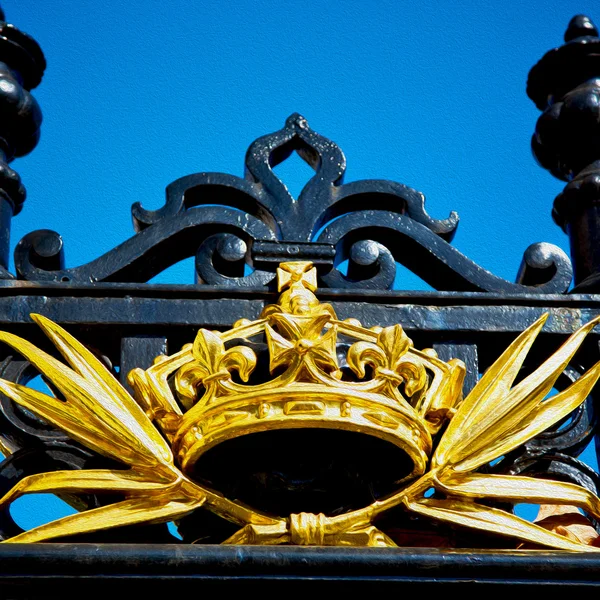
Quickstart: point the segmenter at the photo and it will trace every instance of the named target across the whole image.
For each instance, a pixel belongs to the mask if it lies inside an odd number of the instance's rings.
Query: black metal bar
[[[471,391],[478,381],[479,366],[478,365],[478,350],[476,344],[468,343],[462,343],[445,342],[433,344],[433,348],[437,351],[439,357],[444,361],[448,361],[453,358],[461,359],[465,364],[466,368],[466,374],[463,386],[463,392],[465,396]]]
[[[40,313],[61,324],[104,326],[131,326],[136,328],[136,334],[155,332],[157,326],[175,328],[180,326],[218,328],[230,328],[238,318],[257,319],[267,302],[262,299],[226,298],[202,298],[202,300],[185,298],[107,298],[24,296],[0,297],[0,326],[31,324],[30,313]],[[334,301],[333,305],[340,319],[357,318],[366,326],[401,324],[408,331],[479,333],[519,333],[546,312],[551,313],[544,332],[558,334],[569,334],[600,313],[600,299],[582,306],[575,302],[571,305],[565,302],[548,302],[532,306],[519,304],[491,305],[441,305],[434,302],[414,304],[391,300],[386,304],[351,301]]]
[[[305,591],[321,592],[334,590],[338,593],[358,589],[379,593],[410,590],[427,591],[480,591],[493,588],[528,589],[542,585],[543,589],[574,590],[600,587],[600,558],[597,553],[581,554],[554,552],[483,552],[423,549],[378,549],[299,547],[271,547],[162,545],[35,544],[0,546],[0,591],[5,598],[70,597],[88,594],[116,593],[118,597],[149,592],[182,594],[233,589],[258,590],[262,592]]]
[[[152,365],[155,357],[167,353],[167,339],[163,336],[133,336],[123,337],[121,341],[120,369],[119,376],[122,384],[131,391],[127,382],[127,374],[136,367],[146,369]]]
[[[572,19],[564,36],[566,44],[549,52],[530,70],[527,93],[543,113],[538,120],[532,142],[533,151],[540,164],[558,178],[570,182],[554,201],[553,217],[569,236],[576,288],[581,291],[600,292],[600,211],[598,207],[600,200],[600,147],[597,142],[600,131],[600,114],[597,109],[597,99],[600,92],[600,40],[597,29],[588,17],[579,15]]]
[[[11,227],[11,222],[14,210],[12,203],[4,198],[0,194],[0,266],[6,270],[8,270],[9,260],[9,247]]]
[[[29,91],[40,83],[46,64],[43,53],[35,40],[12,25],[5,22],[4,12],[0,17],[0,207],[0,278],[12,277],[8,271],[8,261],[10,242],[10,223],[12,216],[19,213],[25,198],[25,188],[21,183],[19,175],[7,165],[15,158],[28,154],[37,145],[42,119],[41,109]]]

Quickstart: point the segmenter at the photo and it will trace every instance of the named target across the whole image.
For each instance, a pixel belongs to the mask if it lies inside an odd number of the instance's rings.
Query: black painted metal
[[[29,91],[40,83],[46,64],[43,53],[35,40],[12,25],[5,22],[4,12],[0,17],[0,218],[0,279],[13,277],[8,271],[8,258],[10,238],[10,224],[12,216],[19,213],[25,198],[25,189],[21,182],[18,174],[7,165],[15,158],[28,153],[37,145],[42,116],[39,106]]]
[[[119,598],[144,594],[171,594],[184,595],[215,592],[298,593],[313,592],[320,598],[328,594],[360,592],[372,595],[397,591],[422,593],[439,591],[481,593],[495,588],[499,591],[533,591],[533,586],[542,586],[544,592],[551,590],[566,593],[574,588],[591,591],[600,586],[600,559],[597,554],[578,555],[553,552],[526,553],[522,552],[474,552],[422,549],[367,549],[345,548],[186,546],[174,549],[164,546],[47,544],[0,546],[0,586],[7,598],[75,598],[112,594]]]
[[[450,245],[459,220],[455,213],[440,221],[426,214],[423,194],[398,183],[374,179],[344,184],[345,158],[339,146],[313,131],[302,116],[292,115],[281,130],[255,140],[248,150],[244,178],[218,173],[199,173],[180,178],[167,187],[165,206],[153,212],[133,205],[134,236],[86,265],[66,268],[61,235],[44,229],[26,235],[14,250],[18,279],[6,271],[10,221],[24,199],[24,190],[7,161],[34,148],[42,115],[28,91],[39,83],[45,63],[37,44],[12,26],[0,24],[0,133],[0,328],[23,336],[48,351],[54,351],[29,316],[34,311],[57,321],[89,346],[124,384],[129,369],[149,366],[156,355],[174,352],[193,339],[199,327],[224,330],[240,318],[256,319],[266,304],[275,301],[274,280],[276,264],[288,260],[312,260],[318,269],[321,300],[331,302],[340,318],[358,318],[365,326],[402,324],[419,348],[433,347],[442,359],[460,358],[467,364],[466,393],[513,338],[546,311],[551,315],[523,371],[534,368],[583,323],[600,314],[600,225],[598,203],[600,186],[599,37],[589,19],[577,16],[568,27],[565,46],[548,53],[529,74],[528,93],[542,111],[532,146],[539,161],[555,175],[570,182],[555,202],[554,217],[570,236],[578,293],[566,294],[573,274],[569,258],[552,244],[534,244],[526,250],[515,284],[496,277]],[[600,562],[596,555],[516,552],[510,542],[480,534],[465,535],[441,525],[418,523],[466,550],[223,547],[216,545],[230,534],[223,521],[200,509],[179,522],[183,543],[171,536],[164,525],[121,529],[68,540],[66,544],[0,547],[0,596],[5,597],[67,597],[91,591],[124,594],[178,589],[178,593],[230,587],[268,589],[349,589],[357,584],[377,584],[377,590],[499,587],[504,586],[599,586]],[[46,470],[98,467],[105,461],[0,396],[0,439],[11,454],[0,466],[0,496],[25,475]],[[572,481],[598,493],[600,476],[576,458],[598,432],[595,392],[571,417],[487,469]],[[316,171],[295,199],[273,169],[295,151]],[[173,263],[195,256],[196,283],[188,285],[159,285],[145,283]],[[25,384],[37,375],[29,363],[3,346],[0,350],[0,377]],[[592,334],[556,387],[562,389],[600,358],[598,334]],[[439,291],[433,292],[391,291],[399,261]],[[0,512],[0,539],[9,538],[20,530],[7,510]],[[81,510],[103,504],[102,495],[66,498]],[[503,553],[472,549],[505,546]]]
[[[121,382],[131,393],[132,391],[127,382],[127,374],[133,369],[137,367],[146,369],[152,365],[155,358],[161,355],[167,354],[167,340],[164,336],[148,335],[135,335],[121,338],[120,361],[119,365],[120,369],[119,374],[119,378]]]
[[[60,234],[46,230],[31,232],[19,242],[14,255],[19,278],[34,281],[81,282],[145,282],[169,266],[189,256],[196,256],[196,281],[203,284],[253,288],[272,285],[276,264],[288,260],[312,260],[319,270],[321,287],[365,289],[391,289],[399,261],[438,290],[520,293],[565,293],[573,277],[569,259],[559,248],[547,243],[532,244],[526,251],[515,283],[508,282],[485,270],[449,244],[459,222],[455,212],[444,220],[433,220],[424,209],[424,195],[395,181],[366,180],[342,184],[346,160],[339,146],[313,131],[302,116],[295,114],[288,118],[283,129],[255,140],[247,151],[245,178],[219,173],[198,173],[181,178],[167,186],[165,206],[155,211],[144,210],[138,202],[131,208],[137,234],[86,265],[65,269]],[[272,169],[295,151],[316,171],[295,200]],[[335,267],[348,259],[347,275]]]
[[[598,109],[600,96],[600,40],[597,29],[588,17],[579,15],[572,19],[565,34],[565,45],[550,51],[534,66],[529,75],[527,93],[543,113],[539,118],[532,141],[533,152],[540,164],[558,178],[570,182],[555,200],[553,214],[555,220],[569,235],[577,291],[599,292],[600,274],[600,214],[598,206],[600,199],[600,113]]]

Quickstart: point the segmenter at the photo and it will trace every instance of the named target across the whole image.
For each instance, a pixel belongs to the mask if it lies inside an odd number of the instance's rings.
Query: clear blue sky
[[[348,161],[346,179],[383,178],[399,181],[426,193],[429,214],[439,219],[456,209],[462,220],[453,244],[470,258],[499,275],[513,281],[526,246],[544,240],[568,249],[567,238],[550,219],[552,200],[564,185],[536,165],[528,143],[539,113],[524,91],[528,71],[547,50],[559,44],[571,16],[583,12],[600,21],[600,5],[591,1],[552,0],[523,2],[341,1],[234,0],[210,2],[169,1],[2,0],[8,21],[34,36],[46,54],[48,67],[42,84],[34,93],[44,112],[41,142],[31,155],[14,162],[29,192],[24,210],[13,223],[12,247],[28,231],[45,227],[60,232],[65,240],[67,266],[82,265],[132,235],[130,205],[138,200],[148,209],[163,205],[165,186],[176,178],[198,171],[218,171],[242,175],[245,149],[257,136],[279,129],[290,112],[301,112],[316,130],[339,143]],[[192,283],[192,266],[188,264],[162,277],[163,282]],[[298,189],[307,177],[306,169],[287,168],[291,190]],[[407,288],[419,283],[411,277]]]
[[[424,191],[431,216],[442,218],[455,209],[462,218],[454,245],[484,267],[513,281],[524,250],[532,242],[549,241],[567,249],[566,237],[550,220],[551,203],[563,185],[535,164],[528,143],[539,113],[524,93],[528,70],[547,50],[560,43],[569,18],[580,11],[600,17],[597,2],[546,1],[516,2],[293,1],[159,2],[144,0],[91,2],[79,0],[3,0],[8,19],[39,40],[49,62],[45,78],[35,94],[44,112],[41,143],[31,155],[14,163],[28,189],[28,199],[13,228],[13,246],[28,231],[44,227],[61,232],[65,240],[67,266],[78,266],[132,235],[130,205],[139,199],[147,208],[162,206],[165,186],[178,177],[198,171],[220,171],[242,175],[244,151],[255,137],[279,128],[288,114],[300,111],[317,131],[336,141],[347,154],[347,181],[362,178],[389,178]],[[191,264],[162,279],[192,282]],[[302,168],[290,188],[298,188],[308,173]]]

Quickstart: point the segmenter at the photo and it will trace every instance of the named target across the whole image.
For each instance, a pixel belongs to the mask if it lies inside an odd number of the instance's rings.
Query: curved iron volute
[[[548,52],[530,71],[526,92],[539,109],[544,111],[538,120],[532,140],[532,150],[540,165],[557,177],[569,183],[554,201],[553,219],[569,235],[575,279],[576,291],[595,292],[600,291],[600,41],[597,28],[587,16],[577,15],[571,21],[564,36],[565,44]]]

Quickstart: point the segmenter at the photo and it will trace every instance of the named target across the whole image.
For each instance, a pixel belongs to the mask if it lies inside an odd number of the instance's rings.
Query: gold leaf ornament
[[[515,387],[510,387],[548,315],[544,315],[517,338],[484,375],[458,409],[434,453],[431,471],[423,477],[432,483],[433,487],[449,496],[446,500],[406,499],[405,504],[413,512],[452,523],[516,537],[524,541],[569,550],[588,548],[503,511],[477,504],[474,499],[494,498],[516,503],[522,502],[571,505],[580,507],[596,518],[600,517],[600,501],[595,495],[581,487],[570,483],[529,478],[473,473],[477,468],[500,457],[526,442],[558,422],[581,404],[589,394],[600,376],[599,362],[565,390],[547,399],[547,395],[587,335],[600,320],[594,319],[574,333],[557,352]]]
[[[128,468],[123,470],[58,471],[29,476],[20,481],[0,501],[0,505],[8,504],[24,494],[47,492],[121,492],[125,497],[125,501],[65,517],[13,537],[8,542],[35,542],[76,533],[101,530],[120,525],[180,518],[202,505],[206,499],[203,491],[185,477],[175,466],[170,448],[134,400],[96,357],[62,328],[40,315],[31,316],[57,347],[71,368],[66,366],[27,342],[11,334],[0,332],[0,340],[15,349],[34,365],[66,397],[63,401],[18,384],[0,380],[0,390],[14,401],[65,431],[74,439],[103,455],[125,463]]]
[[[201,329],[197,335],[192,349],[193,360],[179,369],[175,379],[176,390],[182,398],[186,398],[188,409],[197,399],[199,385],[207,388],[203,401],[208,403],[223,386],[223,382],[231,381],[231,371],[237,370],[242,381],[247,382],[256,365],[256,355],[253,350],[245,346],[236,346],[226,350],[219,333]]]
[[[417,502],[408,502],[407,507],[413,512],[437,520],[443,521],[486,532],[493,532],[537,544],[563,550],[574,551],[586,551],[591,548],[569,540],[565,537],[549,531],[504,511],[475,503],[452,499],[441,500],[423,499]]]
[[[583,402],[600,376],[600,362],[568,388],[556,396],[545,400],[557,379],[562,373],[589,332],[596,326],[600,318],[594,319],[574,333],[557,352],[515,387],[511,387],[535,339],[546,321],[548,315],[544,315],[517,338],[494,364],[490,367],[458,409],[440,442],[432,460],[432,470],[449,466],[455,471],[470,471],[499,457],[551,426]]]

